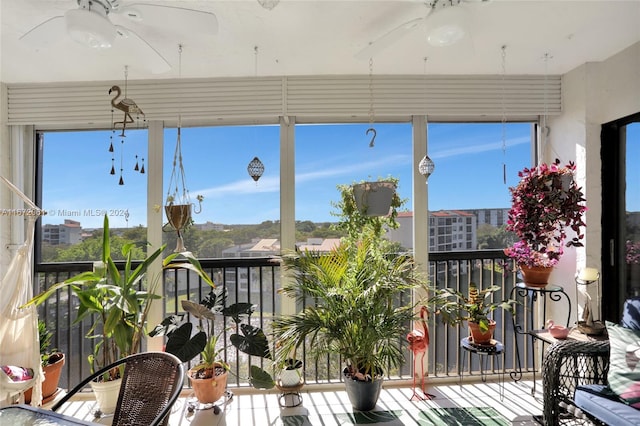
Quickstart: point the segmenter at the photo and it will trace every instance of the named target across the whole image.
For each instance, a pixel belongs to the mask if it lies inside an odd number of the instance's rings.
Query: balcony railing
[[[251,322],[269,333],[271,320],[281,311],[281,299],[277,292],[280,285],[280,265],[271,258],[249,258],[245,259],[201,259],[202,266],[213,278],[216,285],[226,288],[228,295],[227,303],[247,302],[258,305]],[[429,282],[439,288],[452,287],[466,293],[470,280],[483,287],[496,284],[502,287],[502,292],[495,295],[496,298],[509,298],[515,282],[515,272],[504,268],[504,263],[512,264],[499,249],[490,251],[434,252],[430,254]],[[74,325],[78,301],[70,288],[59,292],[38,308],[41,316],[53,332],[52,345],[67,355],[67,361],[59,386],[67,387],[76,383],[89,374],[87,356],[91,354],[93,343],[84,336],[90,327],[89,319]],[[432,315],[430,319],[429,374],[430,379],[458,376],[462,357],[460,339],[468,335],[466,324],[454,327],[444,325]],[[180,301],[186,299],[199,301],[210,292],[210,287],[195,275],[184,270],[170,270],[164,272],[162,305],[165,315],[181,312]],[[511,314],[498,310],[493,314],[498,323],[494,338],[505,343],[505,357],[499,372],[496,364],[484,369],[490,374],[513,371],[516,364],[514,342],[518,339],[523,370],[528,372],[533,364],[533,354],[524,335],[515,333]],[[298,356],[304,359],[306,383],[327,383],[341,381],[340,358],[334,355],[317,361],[311,358],[306,347]],[[93,266],[88,262],[69,263],[41,264],[37,266],[36,293]],[[267,370],[271,367],[266,361],[240,353],[232,345],[227,345],[222,355],[231,366],[232,375],[229,379],[231,386],[246,386],[250,364],[258,362]],[[405,365],[388,375],[390,380],[411,378],[413,365],[410,352],[407,348]],[[467,357],[464,369],[479,375],[478,357]],[[230,322],[221,326],[224,341],[229,343]],[[402,344],[406,336],[398,336],[398,344]]]

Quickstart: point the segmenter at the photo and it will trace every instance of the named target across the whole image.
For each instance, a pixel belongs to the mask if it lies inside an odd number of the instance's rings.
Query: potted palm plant
[[[441,318],[444,323],[451,325],[457,325],[463,321],[467,321],[473,343],[480,345],[491,344],[496,323],[491,315],[496,309],[501,308],[515,314],[515,301],[511,299],[494,301],[494,295],[501,290],[500,286],[494,285],[480,290],[474,282],[470,282],[467,296],[460,291],[452,288],[434,289],[434,293],[427,303],[433,306],[433,311]]]
[[[520,268],[525,284],[533,286],[546,286],[551,269],[558,261],[563,253],[563,247],[580,247],[584,235],[580,229],[585,226],[583,214],[586,210],[584,194],[574,179],[575,164],[571,162],[562,167],[557,158],[554,163],[549,165],[544,163],[530,169],[526,168],[517,174],[521,179],[517,186],[509,188],[512,200],[512,206],[508,214],[507,230],[515,233],[519,240],[514,246],[505,249],[505,254],[514,259]],[[568,241],[567,229],[571,229],[574,233]]]
[[[93,271],[83,272],[51,287],[32,299],[29,304],[40,304],[53,295],[60,289],[70,287],[77,297],[79,302],[75,324],[91,317],[94,319],[86,337],[93,341],[93,352],[88,358],[91,372],[109,365],[121,358],[141,351],[147,323],[147,317],[153,301],[160,298],[155,292],[160,280],[160,275],[147,280],[147,270],[154,261],[160,257],[165,247],[164,245],[152,252],[135,267],[133,257],[134,244],[128,243],[123,245],[122,252],[125,259],[123,272],[119,271],[112,257],[108,216],[105,214],[104,221],[101,261],[95,262]],[[97,393],[100,409],[104,413],[109,413],[114,410],[120,383],[120,369],[114,369],[104,374],[99,381],[90,383]],[[205,281],[213,284],[210,277],[203,271],[197,259],[189,252],[172,253],[162,261],[162,269],[187,269],[195,272]],[[177,262],[178,256],[186,258],[187,262]],[[108,396],[102,397],[104,387]]]
[[[394,219],[362,216],[355,210],[345,209],[344,200],[352,200],[342,186],[341,220],[337,227],[348,231],[341,243],[327,254],[311,251],[285,253],[282,258],[283,266],[292,278],[283,284],[282,293],[301,302],[315,301],[296,314],[279,317],[274,320],[273,327],[278,349],[278,359],[286,359],[303,345],[316,359],[322,355],[338,353],[345,364],[343,376],[350,401],[354,408],[365,411],[373,409],[377,402],[386,368],[397,369],[404,361],[401,336],[405,335],[414,317],[416,303],[399,304],[401,294],[411,299],[411,292],[423,283],[412,258],[390,252],[391,245],[383,236],[386,229],[380,225],[382,220],[388,221]]]

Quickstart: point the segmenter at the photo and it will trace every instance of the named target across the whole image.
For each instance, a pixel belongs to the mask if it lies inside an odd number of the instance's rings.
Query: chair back
[[[171,408],[177,399],[182,389],[185,374],[183,365],[179,359],[173,355],[165,352],[146,352],[126,357],[125,368],[117,405],[114,413],[113,426],[124,425],[158,425],[164,423],[169,416]]]

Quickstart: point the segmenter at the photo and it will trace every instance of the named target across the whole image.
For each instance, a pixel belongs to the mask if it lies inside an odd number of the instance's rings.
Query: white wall
[[[571,297],[575,300],[575,272],[585,266],[594,267],[601,271],[601,210],[601,186],[600,135],[601,125],[607,122],[640,112],[640,43],[638,43],[602,62],[585,64],[564,75],[562,81],[563,113],[549,121],[550,132],[548,143],[543,148],[543,161],[549,162],[559,157],[562,162],[575,161],[577,165],[577,177],[579,185],[583,187],[587,202],[585,247],[577,250],[569,249],[554,272],[551,279],[555,283],[564,286]],[[565,318],[561,313],[557,312],[558,318]],[[594,287],[592,297],[596,296]]]

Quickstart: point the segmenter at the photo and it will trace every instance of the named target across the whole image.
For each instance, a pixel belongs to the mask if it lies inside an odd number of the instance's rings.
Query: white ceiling
[[[340,0],[282,0],[271,10],[262,7],[257,0],[220,1],[216,0],[146,1],[155,4],[195,9],[214,13],[220,26],[216,35],[194,32],[188,23],[173,16],[144,16],[141,22],[134,22],[117,13],[110,13],[111,21],[135,31],[160,53],[173,67],[166,73],[154,74],[148,70],[149,60],[124,39],[119,39],[113,48],[102,51],[92,50],[73,41],[64,34],[47,38],[48,46],[35,46],[18,38],[50,17],[63,15],[67,10],[77,8],[77,0],[1,0],[0,5],[1,27],[0,81],[7,83],[120,80],[127,64],[129,79],[342,74],[369,74],[368,50],[358,57],[369,44],[407,21],[427,16],[429,10],[424,1]],[[420,21],[419,25],[386,48],[374,49],[372,68],[374,74],[500,74],[502,70],[502,45],[506,46],[505,68],[507,74],[562,74],[586,62],[603,60],[640,40],[640,0],[541,0],[537,1],[517,0],[466,0],[460,6],[468,17],[464,22],[468,36],[456,45],[447,47],[432,47],[426,41],[427,29],[435,19],[435,13]],[[130,7],[139,0],[120,0],[122,7]],[[182,55],[178,53],[178,44],[183,44]]]

